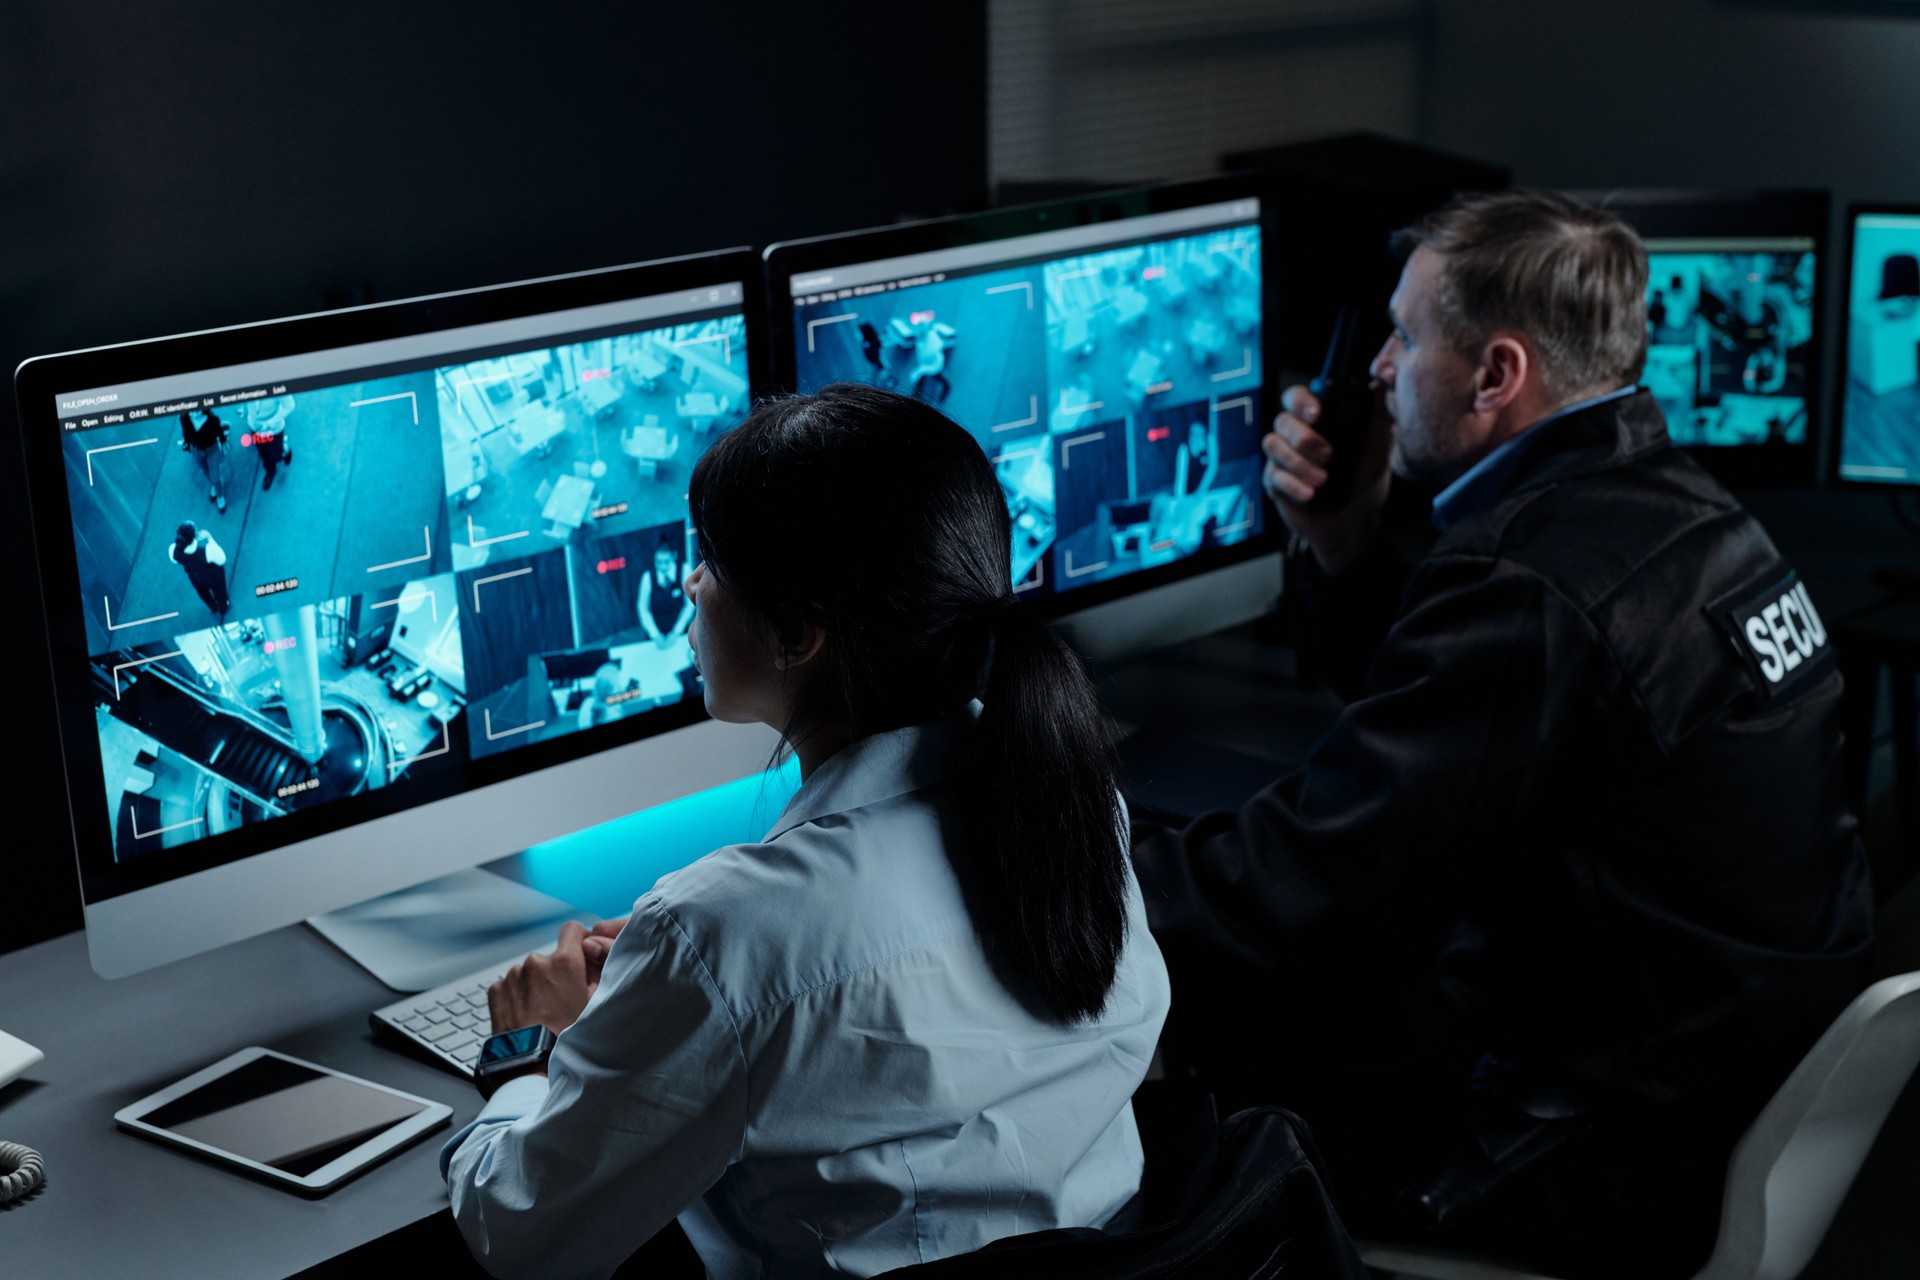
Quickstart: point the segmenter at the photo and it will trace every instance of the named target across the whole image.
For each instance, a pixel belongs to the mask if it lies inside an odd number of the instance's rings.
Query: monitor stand
[[[430,989],[520,954],[532,952],[555,942],[562,922],[571,919],[591,926],[598,918],[550,896],[488,871],[473,868],[307,920],[309,925],[391,989],[409,993]]]

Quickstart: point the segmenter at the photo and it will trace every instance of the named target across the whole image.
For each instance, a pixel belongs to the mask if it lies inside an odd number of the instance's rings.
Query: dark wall
[[[980,0],[941,4],[565,5],[336,3],[281,8],[217,0],[176,7],[89,0],[13,0],[0,18],[0,357],[7,370],[34,354],[739,244],[833,231],[980,206],[985,187],[985,4]],[[5,597],[18,602],[0,636],[15,728],[5,755],[18,814],[0,848],[0,950],[79,925],[61,777],[47,745],[53,732],[31,568],[18,553],[0,560]],[[0,445],[0,539],[16,549],[30,544],[17,445]],[[8,394],[0,418],[9,441],[17,430]]]
[[[1910,125],[1920,108],[1920,8],[1902,5],[1905,16],[1862,17],[1868,5],[1840,0],[1616,0],[1604,5],[1542,4],[1534,0],[1439,0],[1433,7],[1422,140],[1514,166],[1517,181],[1530,185],[1807,186],[1834,188],[1838,197],[1920,199],[1920,135]]]

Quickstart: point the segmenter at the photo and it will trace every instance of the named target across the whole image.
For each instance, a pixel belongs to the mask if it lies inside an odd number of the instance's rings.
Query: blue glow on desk
[[[801,783],[797,759],[789,759],[780,767],[761,772],[532,847],[518,856],[520,875],[529,886],[604,917],[625,915],[635,900],[663,876],[723,846],[763,839]]]

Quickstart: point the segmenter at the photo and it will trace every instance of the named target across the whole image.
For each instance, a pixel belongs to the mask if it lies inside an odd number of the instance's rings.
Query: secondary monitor
[[[1836,451],[1836,472],[1841,481],[1868,486],[1920,487],[1920,208],[1854,206],[1850,212],[1849,286],[1845,314],[1845,374],[1838,399],[1840,430]]]
[[[1272,414],[1265,353],[1267,287],[1261,201],[1250,179],[1231,178],[1150,188],[776,245],[767,250],[775,385],[807,393],[836,380],[862,381],[912,395],[941,409],[973,434],[994,464],[1013,519],[1013,590],[1054,615],[1272,554],[1274,542],[1260,484],[1260,439]],[[1262,609],[1279,585],[1270,563],[1254,575]]]
[[[1673,443],[1687,449],[1732,485],[1755,486],[1811,483],[1816,471],[1821,280],[1828,201],[1824,192],[1741,193],[1676,191],[1590,193],[1625,217],[1642,235],[1648,255],[1647,309],[1649,344],[1643,383],[1661,405]]]
[[[768,760],[769,735],[709,722],[685,634],[692,612],[681,583],[693,555],[685,495],[694,460],[749,410],[762,313],[756,256],[740,250],[34,359],[16,374],[72,824],[93,965],[113,977],[455,871],[608,818],[745,774]]]

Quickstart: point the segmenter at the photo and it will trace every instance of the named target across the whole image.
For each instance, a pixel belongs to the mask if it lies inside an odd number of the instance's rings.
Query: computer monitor
[[[1844,484],[1897,489],[1920,486],[1920,206],[1856,205],[1849,209],[1848,291],[1844,316],[1844,377],[1836,400],[1840,428],[1835,450],[1835,474]]]
[[[772,734],[708,721],[684,633],[691,611],[679,585],[693,553],[685,497],[691,466],[711,440],[744,417],[755,386],[748,359],[764,350],[757,256],[738,250],[39,358],[16,375],[65,773],[92,964],[107,977],[132,972],[506,855],[545,839],[752,772],[770,758]]]
[[[1643,380],[1663,409],[1672,439],[1736,488],[1812,484],[1817,474],[1821,318],[1828,200],[1826,192],[1802,191],[1748,193],[1674,190],[1579,193],[1615,209],[1639,231],[1647,247],[1649,345]]]
[[[1266,611],[1279,587],[1274,523],[1263,505],[1260,440],[1273,413],[1265,346],[1268,291],[1261,201],[1253,179],[1234,177],[1140,189],[775,245],[766,250],[775,384],[805,393],[840,379],[885,386],[936,405],[973,434],[994,464],[1013,518],[1013,590],[1055,617],[1207,576],[1178,609],[1159,596],[1142,608],[1081,615],[1074,635],[1089,651],[1114,650],[1216,628]]]

